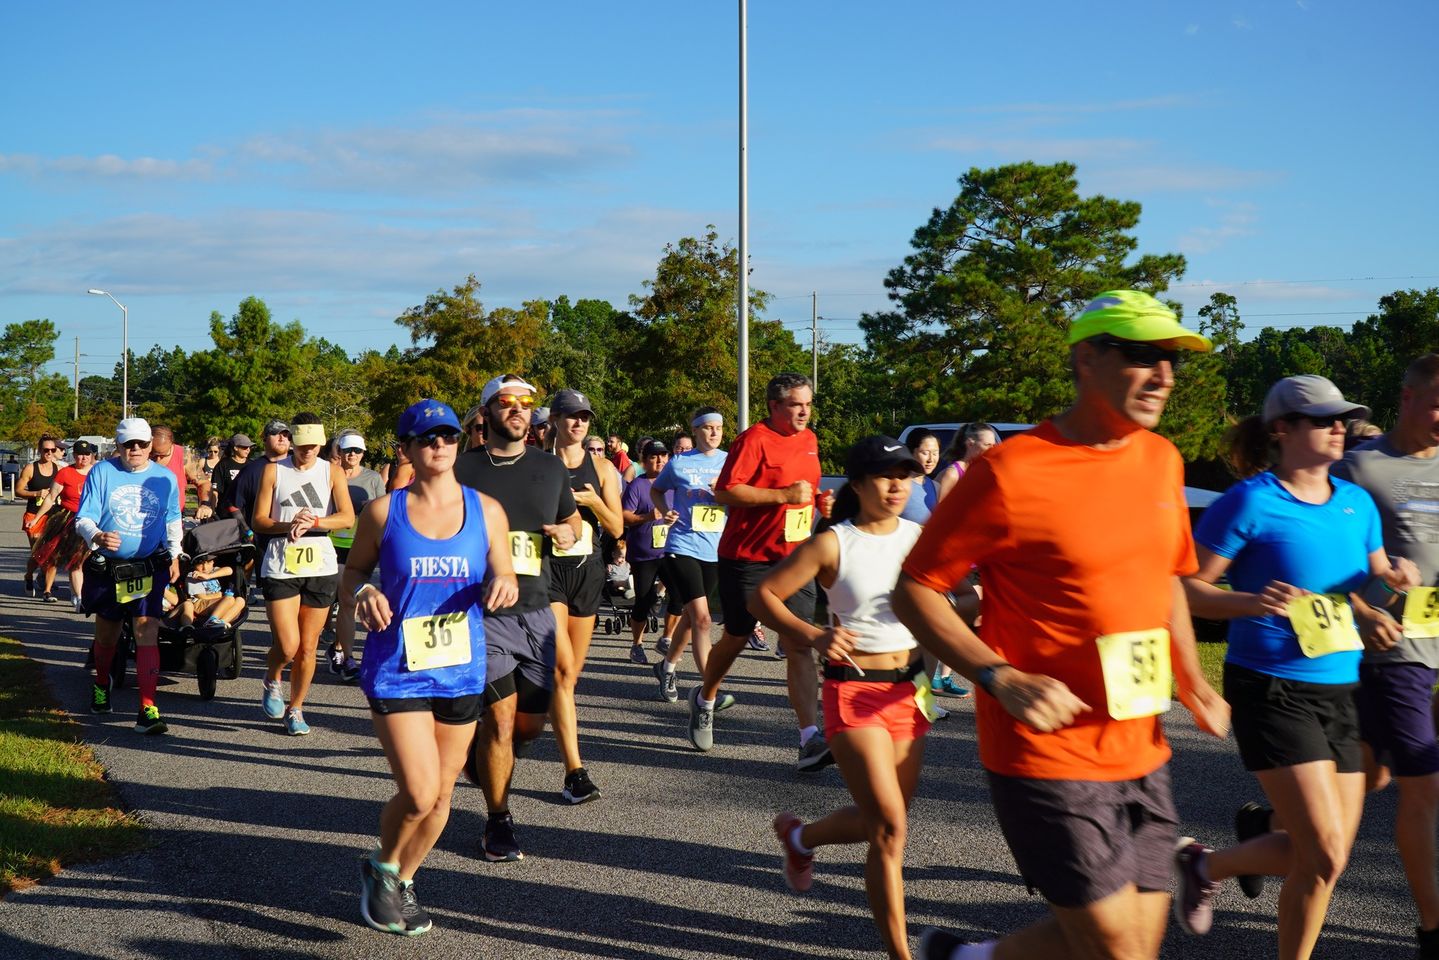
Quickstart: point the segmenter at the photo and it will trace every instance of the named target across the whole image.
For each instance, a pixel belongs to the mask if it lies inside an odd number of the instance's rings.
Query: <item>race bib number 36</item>
[[[509,536],[510,548],[515,575],[530,576],[540,576],[542,571],[542,536],[538,533],[519,531],[510,531]]]
[[[153,576],[145,576],[137,579],[120,580],[115,582],[115,596],[118,603],[127,603],[142,599],[149,595],[153,587]]]
[[[692,513],[692,529],[697,532],[704,533],[718,533],[723,531],[726,519],[726,508],[719,504],[702,504],[694,506]]]
[[[436,616],[406,618],[401,625],[408,668],[412,671],[428,670],[470,663],[472,655],[468,616],[464,611]]]
[[[785,515],[785,523],[784,538],[786,542],[796,542],[805,540],[809,538],[813,524],[813,505],[808,505],[802,508],[794,510],[788,510]]]
[[[1101,636],[1096,640],[1105,686],[1109,716],[1115,720],[1126,720],[1158,715],[1170,708],[1172,682],[1169,632],[1165,628],[1127,632]]]
[[[1301,652],[1307,657],[1314,658],[1338,652],[1363,650],[1363,645],[1355,624],[1352,608],[1342,597],[1322,594],[1308,594],[1289,601],[1288,615],[1297,636]]]
[[[1422,639],[1439,638],[1439,590],[1433,587],[1414,588],[1407,592],[1403,613],[1403,632],[1405,637],[1412,639]]]
[[[319,552],[313,544],[301,544],[287,544],[284,549],[283,569],[285,573],[297,576],[309,576],[318,574],[323,566],[323,560]]]

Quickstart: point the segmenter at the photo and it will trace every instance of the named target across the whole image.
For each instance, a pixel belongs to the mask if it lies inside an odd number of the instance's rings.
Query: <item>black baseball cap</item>
[[[593,416],[594,412],[587,397],[581,392],[571,389],[562,389],[556,393],[550,404],[550,414],[555,415],[571,415],[576,413],[587,412]]]
[[[641,455],[643,457],[668,454],[668,448],[662,441],[655,439],[651,439],[642,446]]]
[[[888,472],[898,466],[908,467],[913,474],[918,475],[924,472],[922,467],[907,446],[896,439],[882,435],[873,435],[860,440],[850,450],[846,465],[846,475],[849,480],[854,481],[866,476]]]
[[[70,448],[73,455],[94,455],[96,452],[95,447],[87,441],[83,440],[79,440]]]
[[[283,422],[278,420],[272,420],[265,425],[264,432],[266,436],[278,435],[282,433],[291,433],[290,427]]]

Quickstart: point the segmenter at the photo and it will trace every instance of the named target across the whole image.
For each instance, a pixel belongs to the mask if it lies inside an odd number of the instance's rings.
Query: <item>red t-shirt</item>
[[[188,479],[186,471],[184,448],[178,444],[174,444],[168,462],[162,464],[176,477],[177,485],[179,506],[182,516],[185,506],[185,496]]]
[[[775,431],[766,420],[755,424],[737,436],[733,442],[715,485],[716,492],[740,485],[767,489],[781,489],[803,479],[810,483],[813,495],[807,504],[748,507],[731,506],[718,546],[718,556],[724,559],[773,563],[789,555],[810,533],[807,527],[799,537],[793,528],[790,541],[786,539],[786,514],[809,509],[812,524],[814,512],[814,494],[818,493],[821,474],[816,435],[808,429],[786,436]]]
[[[67,465],[55,474],[54,485],[61,487],[60,503],[63,508],[73,513],[78,511],[83,488],[87,474],[82,474],[72,465]]]
[[[1019,670],[1056,677],[1091,708],[1067,728],[1042,734],[1013,718],[993,697],[981,694],[976,702],[980,760],[988,770],[1012,777],[1106,781],[1137,779],[1159,768],[1170,756],[1158,715],[1124,720],[1111,719],[1097,640],[1103,636],[1169,627],[1175,578],[1198,569],[1185,501],[1182,460],[1172,443],[1148,431],[1135,432],[1121,448],[1102,450],[1066,440],[1049,421],[1011,439],[976,461],[934,512],[902,567],[914,581],[939,592],[950,591],[977,563],[983,584],[982,641]]]

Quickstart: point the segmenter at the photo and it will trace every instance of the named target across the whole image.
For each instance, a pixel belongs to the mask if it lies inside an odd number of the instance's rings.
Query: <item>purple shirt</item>
[[[657,523],[651,520],[643,524],[626,528],[627,557],[630,562],[660,560],[664,554],[663,547],[656,549],[653,545],[653,529]],[[641,474],[631,481],[622,497],[622,510],[639,514],[651,513],[653,509],[650,493],[653,480]],[[666,504],[672,504],[672,494],[667,492],[664,497]]]

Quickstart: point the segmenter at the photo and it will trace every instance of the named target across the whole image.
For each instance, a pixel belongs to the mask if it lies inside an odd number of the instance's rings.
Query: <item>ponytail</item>
[[[848,520],[852,520],[860,514],[860,502],[857,494],[848,481],[836,492],[829,519],[832,526]]]
[[[1233,473],[1241,479],[1246,479],[1265,471],[1277,460],[1270,431],[1260,416],[1249,416],[1231,426],[1225,433],[1221,446],[1224,458]]]

